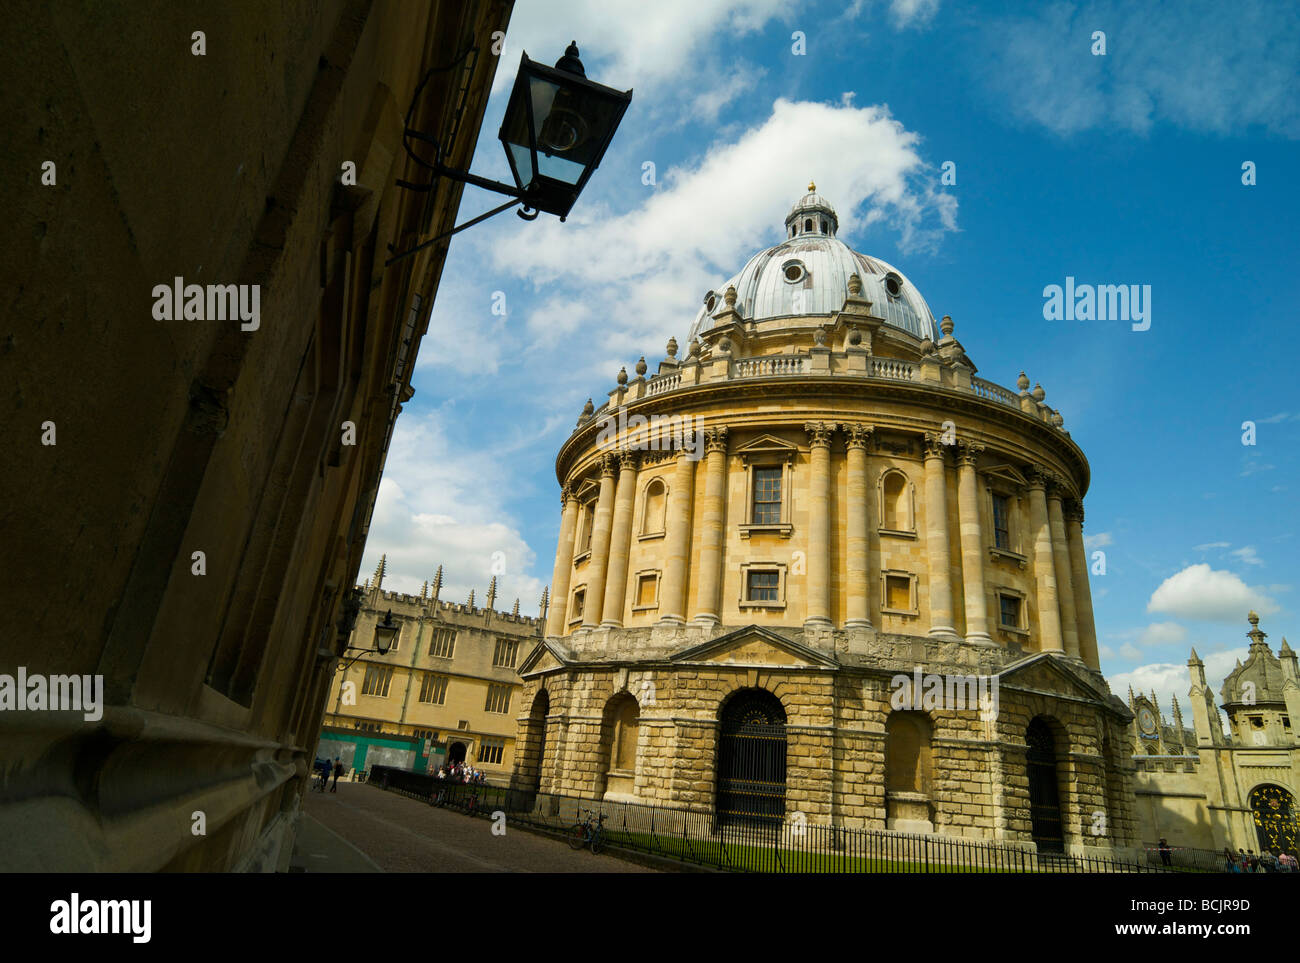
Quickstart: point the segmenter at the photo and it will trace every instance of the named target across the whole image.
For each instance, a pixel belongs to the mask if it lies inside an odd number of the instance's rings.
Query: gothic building
[[[1254,612],[1248,613],[1250,652],[1225,678],[1217,701],[1207,680],[1204,664],[1193,648],[1188,665],[1194,730],[1182,731],[1181,714],[1175,701],[1175,727],[1166,728],[1157,708],[1141,697],[1131,702],[1134,709],[1133,738],[1139,823],[1144,840],[1166,838],[1174,845],[1211,849],[1284,850],[1300,857],[1300,747],[1294,726],[1300,718],[1300,674],[1295,653],[1284,638],[1275,656]],[[1229,730],[1225,734],[1218,708],[1226,712]]]
[[[737,275],[704,296],[682,358],[675,338],[652,375],[643,357],[597,409],[590,400],[556,460],[562,512],[545,636],[525,661],[515,785],[540,792],[644,802],[714,813],[717,823],[806,819],[808,823],[957,835],[1075,853],[1128,851],[1136,842],[1127,707],[1111,694],[1099,668],[1082,527],[1089,464],[1039,387],[1020,374],[1017,392],[981,378],[946,316],[937,324],[922,294],[899,270],[840,241],[835,208],[811,186],[785,217],[783,242],[755,254]]]

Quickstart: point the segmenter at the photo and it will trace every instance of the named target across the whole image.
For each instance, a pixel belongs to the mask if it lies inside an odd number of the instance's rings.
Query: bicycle
[[[598,814],[589,809],[583,809],[579,811],[587,814],[586,819],[576,823],[570,828],[567,837],[570,847],[575,851],[589,845],[593,854],[599,854],[603,849],[606,841],[603,826],[606,816],[602,813]],[[593,825],[593,816],[595,820]]]

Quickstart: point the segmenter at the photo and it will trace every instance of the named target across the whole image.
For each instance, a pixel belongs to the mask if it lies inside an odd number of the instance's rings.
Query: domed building
[[[1089,464],[1038,387],[1021,374],[1015,391],[979,378],[948,317],[938,323],[918,289],[897,269],[840,241],[835,208],[811,186],[786,217],[784,241],[754,255],[735,277],[705,295],[684,352],[674,339],[653,375],[642,358],[597,409],[590,400],[556,460],[562,516],[544,639],[525,661],[514,785],[545,793],[646,803],[712,813],[720,827],[734,821],[783,821],[970,837],[1079,854],[1132,849],[1136,842],[1127,708],[1100,675],[1082,527]]]

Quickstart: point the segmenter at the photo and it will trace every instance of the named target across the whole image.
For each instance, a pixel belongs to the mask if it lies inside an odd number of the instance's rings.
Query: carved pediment
[[[541,673],[564,667],[568,662],[557,647],[544,640],[537,644],[525,658],[517,670],[520,676]]]
[[[1043,653],[1037,653],[1008,666],[998,673],[999,684],[1023,689],[1098,702],[1113,708],[1123,706],[1115,697],[1082,678],[1057,657]],[[1124,707],[1126,716],[1129,711]]]
[[[671,661],[748,666],[834,667],[836,663],[817,651],[763,628],[751,625],[682,651],[671,656]]]
[[[1002,464],[980,470],[987,480],[1001,482],[1005,486],[1019,490],[1024,488],[1027,484],[1027,479],[1015,468],[1006,464]]]
[[[792,460],[798,453],[797,446],[774,435],[765,433],[744,445],[734,449],[732,453],[740,456],[743,462],[747,464],[751,458],[781,461]]]

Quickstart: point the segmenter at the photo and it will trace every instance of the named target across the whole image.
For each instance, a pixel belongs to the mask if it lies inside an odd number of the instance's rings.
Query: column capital
[[[867,450],[875,426],[870,425],[853,423],[845,423],[838,426],[847,438],[847,448],[852,449],[858,449]]]
[[[958,453],[961,464],[966,466],[975,467],[979,457],[985,449],[985,446],[976,444],[963,442],[958,444]]]
[[[836,426],[834,422],[809,422],[804,424],[804,430],[808,434],[810,447],[815,448],[822,447],[829,448]]]
[[[926,459],[936,458],[943,458],[946,453],[955,446],[948,444],[943,441],[944,434],[939,432],[925,432],[923,436],[923,447]]]
[[[616,466],[617,460],[614,454],[607,453],[600,456],[600,474],[602,477],[609,476],[613,477],[616,473]]]
[[[635,470],[638,466],[640,456],[639,453],[630,449],[624,448],[617,453],[617,457],[619,465],[621,471]]]
[[[1048,499],[1063,500],[1069,493],[1064,477],[1054,472],[1048,471],[1044,473],[1046,482],[1046,494]]]
[[[720,426],[715,428],[705,429],[703,433],[706,453],[719,452],[725,454],[727,450],[727,441],[729,430],[727,426]]]
[[[1066,521],[1075,522],[1082,528],[1084,523],[1084,509],[1080,501],[1076,499],[1071,499],[1063,505]]]
[[[1050,472],[1041,466],[1035,465],[1030,465],[1025,473],[1027,481],[1027,488],[1031,491],[1043,491],[1048,487]]]
[[[564,508],[568,501],[575,497],[572,485],[566,484],[561,487],[560,498],[562,510]]]

